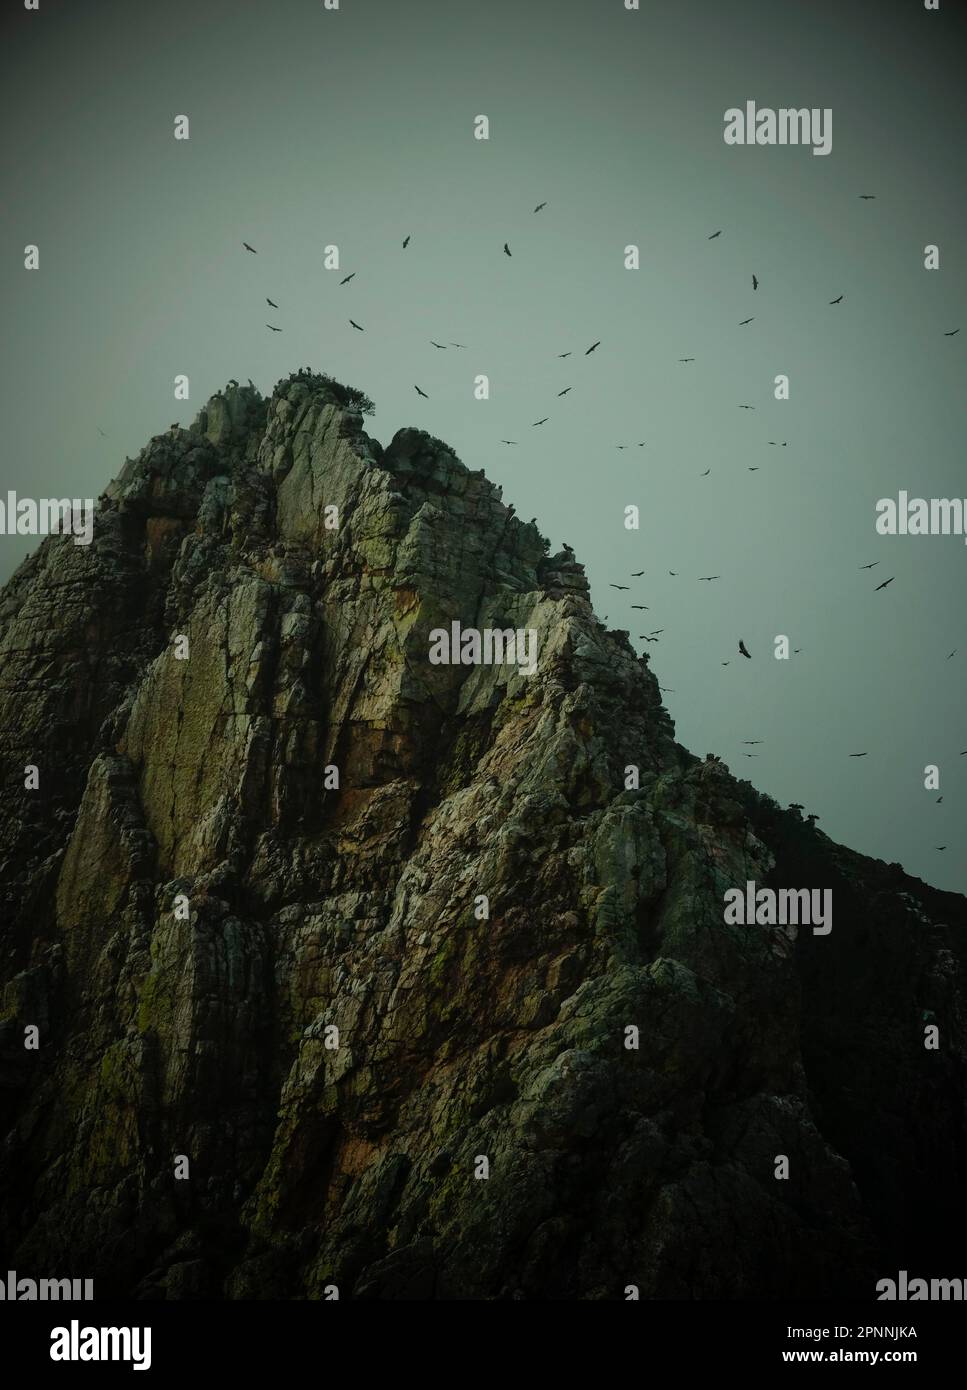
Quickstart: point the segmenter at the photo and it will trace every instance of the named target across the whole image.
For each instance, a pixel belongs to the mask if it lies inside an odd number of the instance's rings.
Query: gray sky
[[[966,550],[960,537],[882,538],[874,532],[875,501],[903,489],[921,497],[965,495],[962,20],[948,0],[939,14],[888,0],[680,0],[628,13],[620,0],[346,0],[332,13],[318,0],[43,1],[36,15],[9,4],[4,13],[4,452],[0,486],[27,496],[96,495],[151,435],[189,418],[232,376],[264,390],[302,364],[367,390],[378,406],[368,431],[385,443],[404,424],[425,428],[504,486],[504,497],[587,564],[597,612],[633,635],[666,629],[649,652],[682,741],[699,755],[712,750],[779,802],[801,801],[831,836],[948,888],[967,890]],[[833,109],[833,150],[725,146],[723,112],[745,104]],[[0,536],[0,579],[35,542]],[[771,657],[777,632],[803,650],[788,663]],[[325,244],[340,245],[342,273],[322,269]],[[175,374],[191,377],[190,405],[173,401]],[[22,270],[26,243],[41,246],[40,273]],[[923,270],[924,244],[940,244],[941,270]],[[791,376],[791,400],[773,400],[773,376]],[[491,400],[473,400],[475,373],[490,375]],[[941,766],[940,792],[923,789],[925,764]],[[490,142],[471,138],[478,112],[491,118]],[[641,270],[622,268],[627,243],[641,246]],[[624,530],[623,508],[641,506],[641,530]],[[190,141],[172,138],[178,114],[190,116]],[[742,758],[742,739],[763,739],[755,760]]]

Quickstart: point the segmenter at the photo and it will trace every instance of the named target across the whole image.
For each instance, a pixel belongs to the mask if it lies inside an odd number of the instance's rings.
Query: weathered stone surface
[[[168,1298],[321,1296],[328,1283],[364,1298],[620,1298],[631,1283],[646,1297],[872,1296],[874,1280],[899,1267],[958,1274],[949,1234],[965,1214],[964,902],[835,845],[811,825],[679,746],[647,661],[593,615],[582,567],[505,508],[497,489],[427,434],[404,428],[385,449],[363,433],[357,395],[302,372],[268,399],[233,385],[206,405],[193,426],[155,439],[106,492],[89,549],[50,537],[0,593],[0,733],[8,792],[0,806],[0,1121],[0,1245],[13,1269],[94,1275],[100,1291]],[[834,889],[832,935],[724,925],[723,893],[747,881]],[[429,631],[451,623],[538,630],[539,667],[429,665]],[[923,1050],[922,1017],[940,1023],[940,1051]],[[790,1181],[774,1180],[775,1155],[790,1156]],[[40,768],[40,789],[23,790],[25,765]],[[23,1049],[28,1024],[41,1027],[40,1050]],[[640,768],[640,791],[624,791],[627,765]],[[175,1180],[176,1155],[189,1157],[190,1180]],[[474,917],[476,895],[489,897],[489,921]],[[624,1048],[627,1026],[640,1029],[640,1050]]]

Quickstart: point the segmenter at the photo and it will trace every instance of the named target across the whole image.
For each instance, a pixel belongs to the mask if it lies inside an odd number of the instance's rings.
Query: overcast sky
[[[378,407],[367,429],[385,444],[405,424],[427,429],[504,487],[504,498],[587,565],[597,613],[633,635],[665,629],[649,652],[682,742],[700,755],[712,750],[779,802],[802,802],[829,835],[950,889],[967,890],[967,623],[961,537],[878,537],[874,504],[883,496],[964,497],[964,25],[950,0],[935,15],[915,0],[644,0],[638,13],[616,0],[346,0],[335,13],[318,0],[43,0],[36,14],[4,6],[3,168],[4,444],[0,494],[95,496],[151,435],[189,418],[232,376],[263,390],[304,363],[366,390]],[[726,109],[756,105],[832,109],[832,153],[817,158],[808,147],[730,147],[722,141]],[[36,543],[0,535],[0,579]],[[772,658],[776,633],[802,650],[787,663]],[[191,403],[173,401],[175,374],[191,377]],[[339,244],[342,273],[324,270],[323,247]],[[40,272],[23,270],[25,244],[40,245]],[[473,399],[474,374],[490,376],[491,400]],[[924,270],[924,245],[940,245],[941,270]],[[941,790],[924,790],[926,764],[940,765]],[[624,269],[625,245],[640,246],[641,270]],[[790,376],[790,400],[773,399],[776,374]],[[624,507],[641,507],[640,531],[624,529]],[[490,117],[490,141],[472,138],[477,114]],[[175,116],[189,116],[190,140],[173,139]]]

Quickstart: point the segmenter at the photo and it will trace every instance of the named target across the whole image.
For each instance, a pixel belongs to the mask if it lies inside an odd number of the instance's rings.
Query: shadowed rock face
[[[582,567],[514,516],[495,487],[422,431],[402,429],[385,450],[365,435],[346,389],[304,373],[280,384],[271,400],[234,386],[212,400],[192,427],[156,438],[107,491],[90,548],[48,538],[0,594],[0,724],[7,792],[0,803],[0,1122],[0,1251],[22,1274],[94,1276],[96,1292],[158,1297],[322,1297],[327,1284],[365,1298],[621,1298],[632,1283],[648,1298],[874,1295],[874,1282],[903,1266],[929,1277],[962,1274],[956,1231],[965,1214],[964,902],[835,845],[811,825],[679,747],[647,661],[593,615]],[[746,883],[833,888],[832,935],[723,923],[723,894]],[[465,626],[537,629],[539,667],[429,665],[429,632],[456,619]],[[941,1026],[939,1051],[922,1046],[926,1012]],[[39,767],[39,789],[23,790],[25,765]],[[29,1024],[40,1026],[40,1049],[23,1048]],[[778,1154],[789,1156],[790,1179],[774,1179]],[[190,1159],[190,1179],[175,1180],[177,1155]]]

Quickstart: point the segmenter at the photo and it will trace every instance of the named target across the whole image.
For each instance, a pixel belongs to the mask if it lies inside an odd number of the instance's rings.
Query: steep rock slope
[[[594,616],[582,567],[513,515],[495,487],[422,431],[401,430],[385,450],[363,432],[359,394],[304,371],[281,383],[269,401],[234,384],[211,400],[192,426],[155,438],[101,499],[92,546],[48,538],[0,594],[0,728],[7,793],[0,807],[0,1123],[0,1248],[21,1272],[94,1275],[98,1292],[154,1297],[322,1297],[328,1286],[366,1298],[622,1298],[629,1283],[651,1298],[873,1295],[873,1282],[901,1264],[940,1276],[960,1273],[947,1234],[965,1210],[964,902],[843,849],[715,764],[681,750],[646,660]],[[723,894],[747,882],[834,888],[833,934],[724,924]],[[429,632],[457,620],[465,626],[537,629],[539,667],[430,665]],[[924,1050],[923,1017],[941,1025],[940,1050]],[[40,1049],[24,1049],[26,1026],[40,1027]],[[24,790],[26,765],[39,767],[39,789]],[[776,1155],[789,1156],[790,1178],[775,1180]]]

